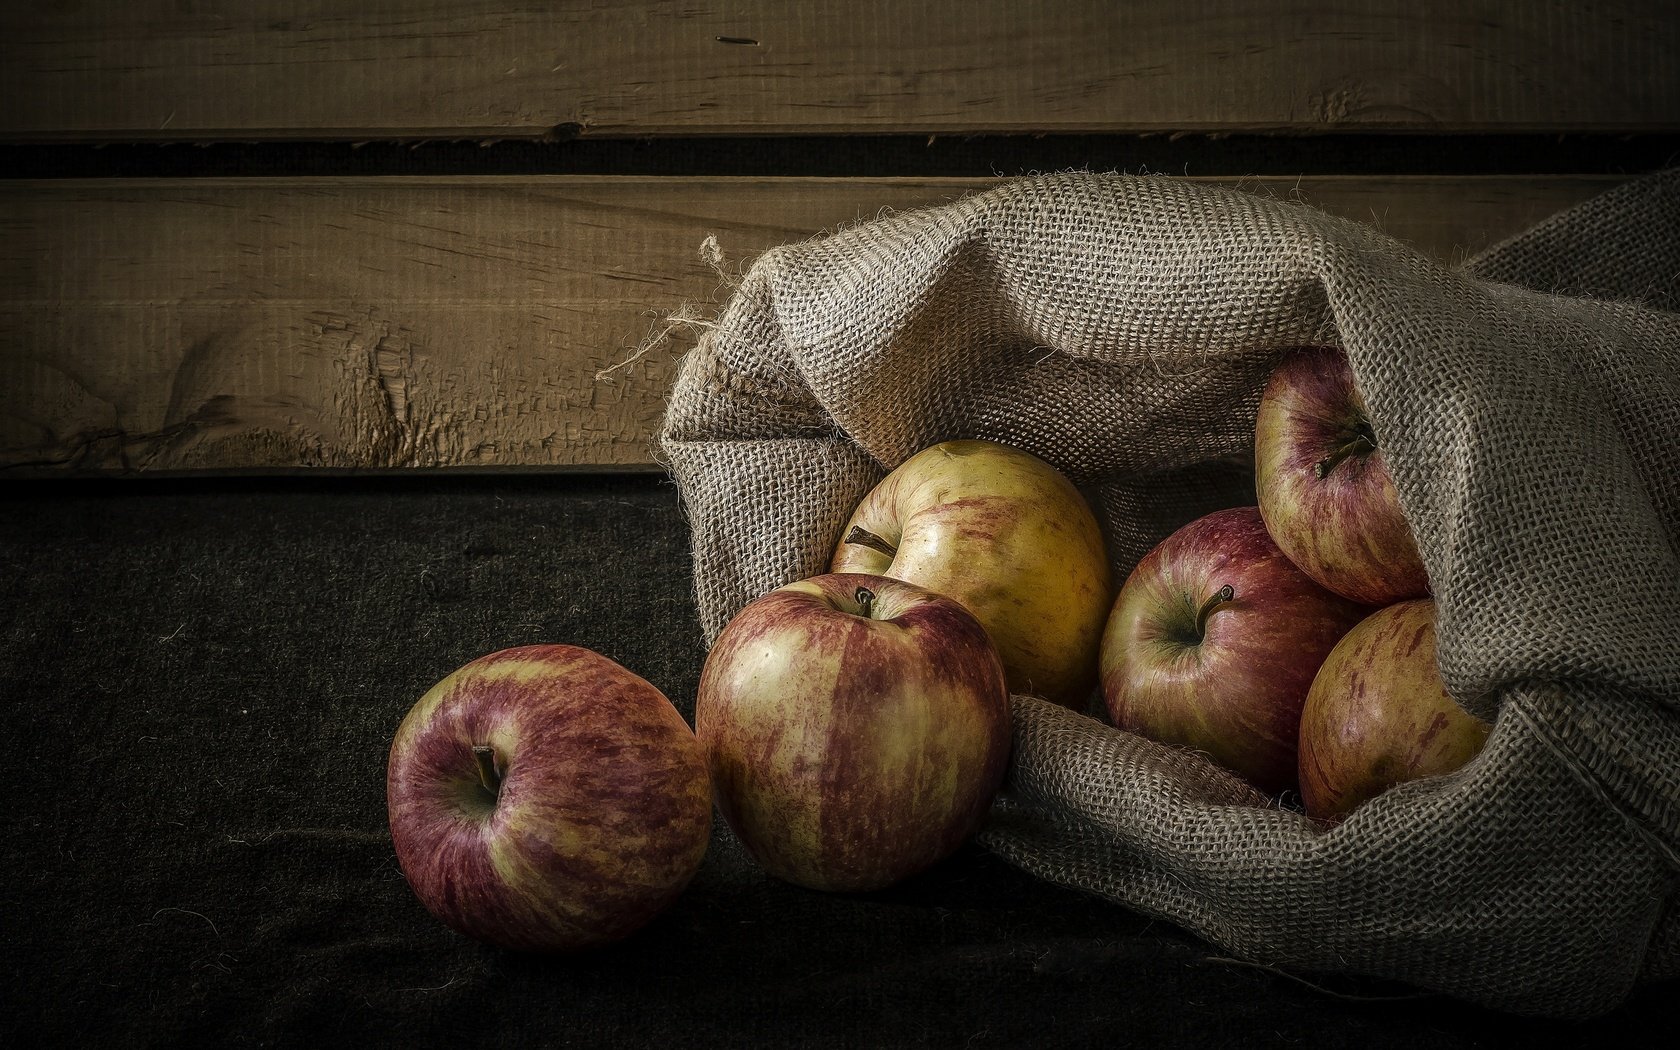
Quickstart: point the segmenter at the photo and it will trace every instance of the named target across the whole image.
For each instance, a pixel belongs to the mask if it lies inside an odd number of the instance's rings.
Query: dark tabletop
[[[763,876],[720,822],[701,872],[672,910],[622,945],[567,959],[524,958],[469,942],[433,920],[406,888],[385,824],[384,775],[389,739],[407,709],[436,680],[476,656],[520,643],[565,642],[596,649],[656,683],[690,719],[704,648],[694,613],[687,529],[673,485],[661,476],[435,477],[11,482],[0,493],[0,700],[9,729],[0,878],[0,1044],[23,1047],[95,1039],[115,1045],[997,1046],[1530,1046],[1661,1038],[1673,983],[1646,988],[1616,1013],[1579,1026],[1513,1018],[1391,985],[1276,974],[1229,960],[1216,948],[1123,907],[1037,881],[976,846],[893,890],[855,897],[812,893]]]

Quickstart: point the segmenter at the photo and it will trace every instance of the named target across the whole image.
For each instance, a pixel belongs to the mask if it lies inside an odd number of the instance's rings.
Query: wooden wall
[[[4,476],[336,468],[657,469],[650,443],[686,332],[636,353],[679,309],[716,310],[735,272],[766,248],[830,227],[979,190],[1016,171],[863,177],[865,149],[883,137],[993,136],[1020,170],[1033,167],[1032,135],[1088,136],[1108,149],[1195,137],[1196,176],[1295,199],[1370,223],[1451,262],[1632,175],[1680,129],[1680,23],[1670,2],[1504,3],[964,3],[593,3],[90,0],[80,4],[9,4],[0,17],[0,156],[28,162],[33,178],[0,178],[0,467]],[[576,156],[596,143],[667,146],[699,158],[722,137],[739,146],[803,135],[838,175],[638,173],[577,174]],[[286,175],[289,157],[354,157],[355,142],[484,140],[478,156],[444,172]],[[148,150],[192,150],[190,143],[240,143],[250,163],[148,177]],[[1565,162],[1539,172],[1478,157],[1541,134],[1575,142]],[[1229,134],[1276,144],[1261,169],[1220,170],[1218,143]],[[1428,142],[1432,157],[1394,172],[1361,160],[1361,142],[1392,158],[1396,142]],[[488,174],[513,147],[542,151],[518,174]],[[723,274],[699,250],[709,237],[723,250]]]

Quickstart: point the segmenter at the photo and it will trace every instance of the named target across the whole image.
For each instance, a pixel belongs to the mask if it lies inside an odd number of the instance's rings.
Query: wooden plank
[[[887,180],[557,177],[399,178],[0,182],[0,470],[9,476],[64,471],[288,470],[302,468],[652,468],[654,435],[684,337],[625,364],[660,318],[687,303],[716,305],[730,289],[696,249],[714,236],[738,269],[763,249],[894,208],[936,203],[994,184],[988,180]],[[1248,179],[1243,189],[1303,200],[1381,228],[1443,259],[1461,257],[1618,181],[1585,176]]]
[[[444,3],[440,0],[126,0],[0,4],[0,138],[88,140],[545,136],[557,128],[591,134],[1130,131],[1392,129],[1447,131],[1650,131],[1680,129],[1680,26],[1671,0],[1582,0],[1576,3],[1514,4],[1504,0],[1367,0],[1346,4],[1220,0],[1188,7],[1177,0],[967,0],[959,4],[686,0]]]

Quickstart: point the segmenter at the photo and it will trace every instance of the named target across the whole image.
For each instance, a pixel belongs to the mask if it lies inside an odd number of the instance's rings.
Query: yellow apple
[[[1077,709],[1083,707],[1096,683],[1099,643],[1113,597],[1112,573],[1098,522],[1080,491],[1050,463],[1021,450],[986,440],[953,440],[925,448],[899,465],[867,495],[843,530],[832,563],[832,571],[876,574],[906,581],[958,600],[982,623],[1001,657],[1011,692],[1037,695]]]

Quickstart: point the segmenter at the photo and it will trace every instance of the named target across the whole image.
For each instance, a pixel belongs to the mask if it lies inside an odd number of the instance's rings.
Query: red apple
[[[1429,583],[1412,531],[1401,511],[1397,491],[1345,354],[1336,347],[1313,347],[1293,352],[1270,375],[1257,412],[1255,448],[1256,490],[1261,515],[1278,546],[1310,577],[1329,590],[1370,606],[1427,595]]]
[[[1186,524],[1151,551],[1135,568],[1121,588],[1106,626],[1100,657],[1103,694],[1111,719],[1120,728],[1160,741],[1201,751],[1262,790],[1274,794],[1295,786],[1299,713],[1318,667],[1337,642],[1368,610],[1315,584],[1277,549],[1254,506],[1218,511]]]
[[[1300,778],[1302,798],[1309,816],[1337,821],[1365,801],[1399,783],[1457,770],[1481,750],[1492,725],[1468,713],[1446,692],[1436,660],[1435,603],[1430,600],[1413,600],[1381,608],[1356,625],[1329,654],[1316,676],[1303,710],[1300,729]]]
[[[859,892],[888,886],[948,856],[980,825],[1003,778],[1012,734],[1007,689],[1000,659],[979,621],[957,602],[909,583],[863,574],[829,574],[783,586],[751,603],[726,626],[706,658],[697,698],[696,731],[711,772],[720,809],[751,855],[771,874],[811,889]]]
[[[424,695],[402,721],[390,749],[387,780],[389,823],[400,867],[422,903],[443,922],[469,936],[516,950],[573,950],[622,938],[648,922],[675,899],[700,866],[711,830],[711,796],[704,759],[687,722],[658,689],[604,656],[571,645],[536,645],[499,651],[473,661],[444,678]]]
[[[1105,616],[1113,596],[1112,575],[1099,525],[1080,491],[1050,464],[1026,452],[990,441],[962,440],[935,444],[904,461],[870,492],[847,524],[831,563],[831,571],[879,574],[913,583],[958,600],[986,627],[1003,661],[1011,691],[1041,696],[1074,707],[1082,707],[1094,685],[1097,652]]]

